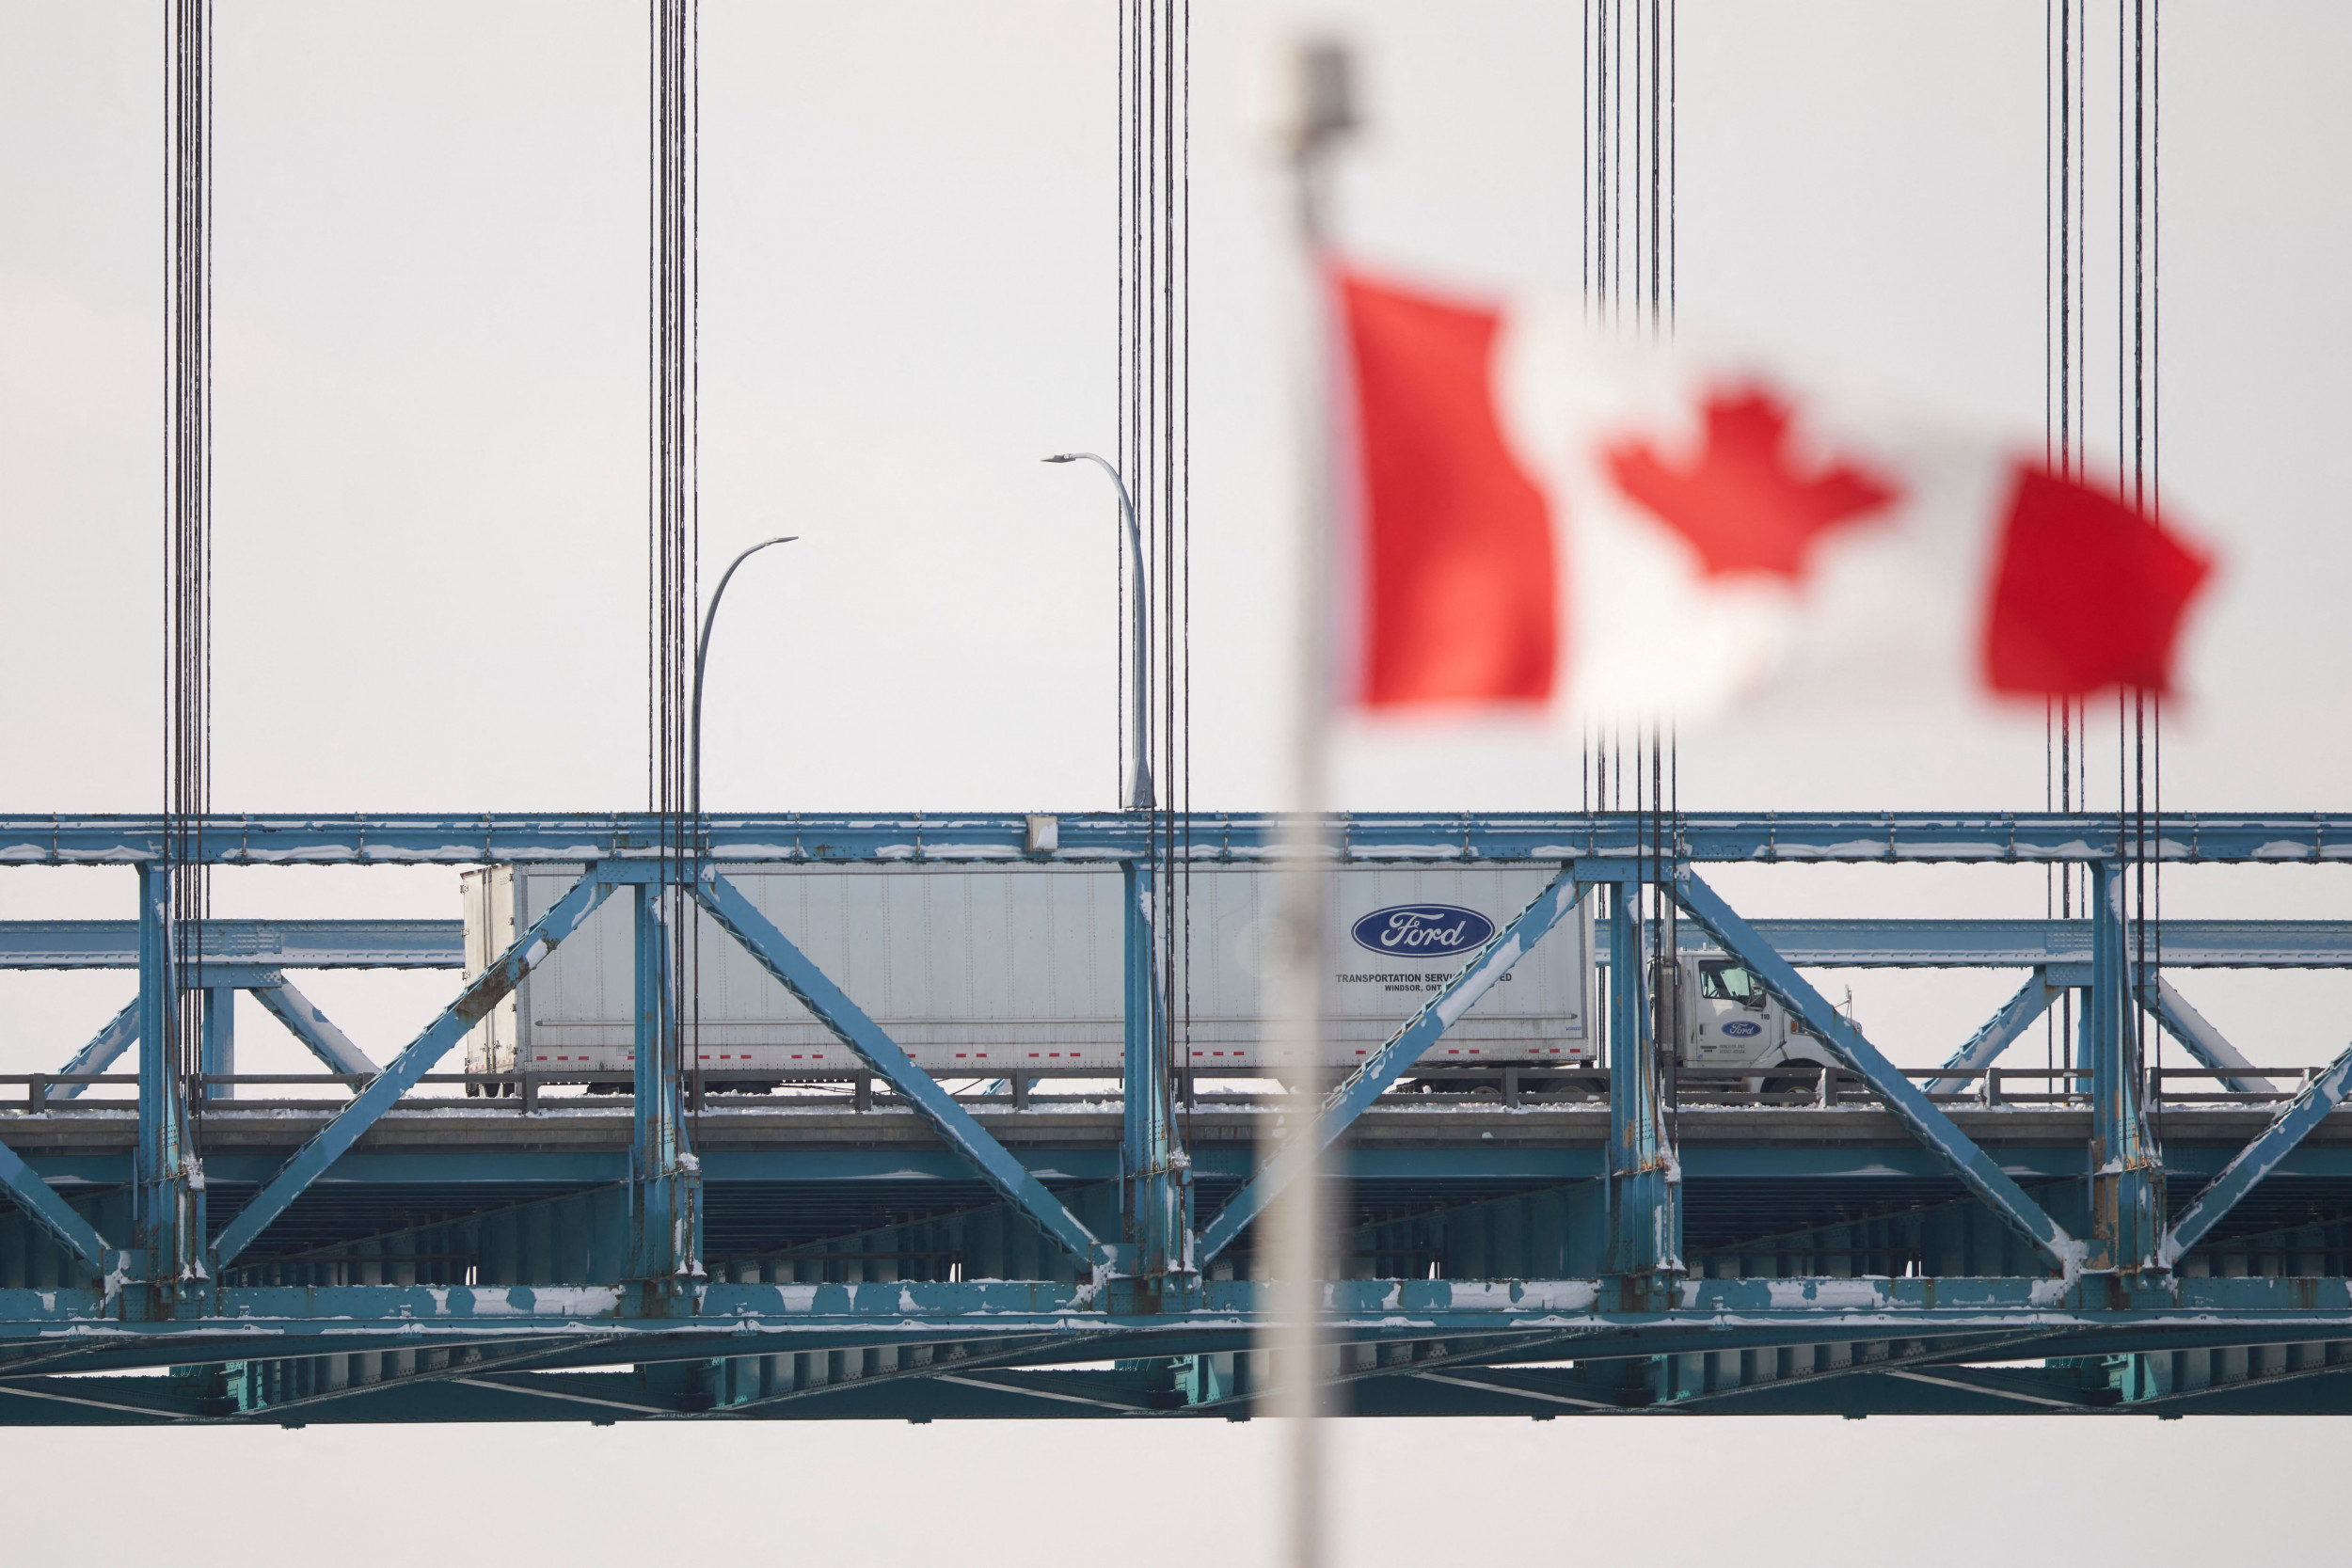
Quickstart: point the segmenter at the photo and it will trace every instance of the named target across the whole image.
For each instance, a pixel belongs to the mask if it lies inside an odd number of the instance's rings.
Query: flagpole
[[[1286,1081],[1289,1112],[1266,1134],[1269,1157],[1284,1136],[1309,1141],[1326,1079],[1321,1059],[1322,888],[1327,842],[1328,711],[1331,696],[1327,597],[1332,527],[1332,341],[1327,261],[1329,154],[1355,123],[1351,55],[1335,40],[1299,43],[1287,60],[1282,126],[1293,187],[1296,331],[1293,334],[1298,488],[1294,719],[1286,781],[1290,813],[1282,872],[1276,880],[1269,973],[1270,1060]],[[1317,1393],[1326,1352],[1322,1281],[1329,1275],[1321,1159],[1311,1154],[1307,1167],[1274,1200],[1265,1218],[1274,1285],[1274,1327],[1269,1337],[1274,1414],[1283,1418],[1285,1505],[1279,1560],[1295,1568],[1320,1568],[1325,1559],[1324,1461],[1317,1419]]]

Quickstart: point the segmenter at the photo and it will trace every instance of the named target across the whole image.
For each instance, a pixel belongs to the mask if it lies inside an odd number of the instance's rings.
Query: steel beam
[[[1325,1150],[1542,938],[1561,918],[1578,908],[1581,892],[1572,870],[1563,870],[1512,920],[1473,955],[1455,976],[1326,1097],[1312,1125],[1293,1137],[1225,1204],[1200,1236],[1199,1256],[1203,1266],[1219,1254],[1263,1211],[1271,1199]]]
[[[649,814],[314,815],[220,815],[201,819],[198,852],[207,864],[580,863],[660,858],[661,818]],[[1694,862],[1896,863],[2080,863],[2121,857],[2121,825],[2113,814],[1904,813],[1687,813],[1677,822],[1687,858]],[[710,816],[705,829],[712,856],[721,863],[1063,863],[1148,859],[1153,829],[1138,813],[1075,813],[1057,816],[1053,849],[1030,848],[1029,815],[982,812],[885,816]],[[1325,836],[1342,863],[1638,861],[1650,851],[1631,814],[1485,813],[1333,815]],[[2352,814],[2166,814],[2148,854],[2175,863],[2325,863],[2352,861]],[[165,858],[169,821],[158,816],[0,816],[0,864],[128,864]],[[1289,826],[1278,814],[1193,813],[1180,820],[1174,838],[1194,863],[1254,863],[1280,858]]]
[[[2159,1022],[2204,1067],[2228,1074],[2216,1081],[2223,1092],[2267,1094],[2279,1092],[2271,1080],[2251,1072],[2251,1064],[2169,981],[2158,974],[2152,998],[2143,991],[2143,1001],[2152,1005]],[[2172,959],[2169,948],[2164,953],[2168,967]]]
[[[236,1073],[235,987],[206,985],[200,990],[202,1011],[200,1029],[199,1071],[203,1077],[230,1076]],[[200,1097],[210,1101],[228,1101],[234,1097],[233,1084],[204,1084]]]
[[[301,991],[281,977],[277,986],[255,988],[250,994],[331,1071],[348,1075],[372,1075],[379,1070],[375,1064]]]
[[[639,1294],[620,1285],[223,1286],[210,1314],[173,1321],[124,1321],[108,1291],[96,1286],[0,1290],[0,1344],[87,1352],[73,1371],[490,1344],[577,1352],[576,1365],[943,1344],[996,1347],[1046,1337],[1034,1360],[1128,1358],[1248,1348],[1275,1313],[1268,1280],[1207,1281],[1198,1308],[1151,1313],[1104,1312],[1091,1282],[887,1280],[858,1284],[707,1283],[698,1315],[638,1312]],[[1989,1359],[2042,1359],[2068,1336],[2135,1337],[2142,1348],[2300,1343],[2352,1338],[2352,1281],[2270,1276],[2053,1280],[2037,1277],[1815,1276],[1685,1280],[1661,1307],[1617,1308],[1601,1279],[1329,1280],[1324,1300],[1335,1344],[1453,1344],[1493,1336],[1496,1354],[1518,1362],[1588,1361],[1804,1344],[2010,1335],[2030,1328],[2055,1338],[1987,1353]],[[1558,1337],[1548,1349],[1514,1338],[1539,1332]]]
[[[1459,1370],[1407,1370],[1403,1374],[1432,1384],[1475,1390],[1535,1403],[1586,1411],[1620,1412],[1632,1408],[1623,1397],[1611,1397],[1614,1392],[1585,1378],[1522,1369],[1474,1369]]]
[[[208,960],[301,969],[357,968],[460,968],[463,964],[463,921],[403,919],[219,919],[203,922],[200,949]],[[139,966],[136,921],[19,919],[0,921],[0,969],[135,969]]]
[[[2090,961],[2091,921],[2064,919],[1905,918],[1763,918],[1751,923],[1790,962],[1806,968],[2023,968]],[[463,967],[462,921],[357,920],[215,920],[205,923],[204,948],[212,962],[297,969]],[[2160,924],[2165,969],[2352,969],[2352,920],[2172,919]],[[136,969],[136,925],[134,921],[0,920],[0,969]],[[1719,951],[1702,930],[1682,928],[1678,949],[1687,957]]]
[[[1898,1380],[1980,1394],[2003,1401],[2052,1410],[2080,1410],[2115,1402],[2092,1399],[2090,1392],[2052,1373],[2023,1369],[1999,1370],[1972,1367],[1944,1367],[1940,1368],[1894,1370],[1882,1374]]]
[[[2084,1011],[2081,1059],[2090,1069],[2092,1124],[2090,1151],[2092,1231],[2087,1268],[2130,1272],[2155,1266],[2165,1211],[2162,1162],[2147,1116],[2140,1024],[2123,903],[2126,879],[2118,863],[2095,862],[2090,876],[2094,935],[2091,984]]]
[[[143,996],[135,995],[99,1033],[58,1070],[62,1076],[102,1073],[123,1054],[138,1038]],[[87,1085],[73,1084],[58,1085],[48,1092],[57,1099],[77,1099]]]
[[[1943,1065],[1953,1075],[1928,1080],[1924,1086],[1930,1094],[1962,1092],[2062,995],[2066,988],[2050,984],[2046,972],[2039,968],[2009,1001]]]
[[[2348,1047],[2326,1069],[2312,1078],[2281,1110],[2268,1128],[2250,1142],[2200,1192],[2162,1239],[2157,1251],[2158,1266],[2169,1269],[2191,1249],[2318,1126],[2343,1101],[2352,1083],[2352,1047]]]
[[[695,896],[727,932],[869,1069],[883,1078],[1013,1207],[1090,1271],[1110,1263],[1104,1246],[1067,1208],[802,952],[726,877],[708,872],[694,887]]]
[[[1645,1290],[1651,1281],[1683,1273],[1680,1171],[1664,1109],[1667,1092],[1661,1053],[1651,1021],[1644,925],[1640,905],[1641,883],[1629,879],[1610,887],[1607,927],[1611,962],[1609,1020],[1610,1102],[1606,1269],[1610,1275]]]
[[[471,1371],[460,1376],[352,1386],[322,1408],[235,1410],[183,1395],[169,1376],[89,1380],[64,1378],[0,1390],[0,1423],[27,1427],[226,1426],[544,1422],[595,1424],[860,1419],[917,1422],[1057,1418],[1108,1420],[1247,1418],[1257,1407],[1248,1396],[1197,1406],[1184,1404],[1179,1392],[1140,1391],[1127,1371],[1088,1370],[985,1377],[956,1373],[904,1380],[868,1378],[807,1390],[818,1400],[713,1405],[650,1393],[636,1371],[573,1372]],[[1710,1415],[1775,1417],[2026,1416],[2124,1419],[2215,1415],[2340,1416],[2352,1413],[2352,1371],[2332,1366],[2286,1376],[2219,1385],[2152,1399],[2122,1400],[2101,1388],[2067,1388],[2055,1374],[1923,1377],[1859,1369],[1851,1377],[1760,1385]],[[1609,1403],[1584,1380],[1553,1370],[1527,1370],[1467,1378],[1415,1377],[1331,1389],[1331,1411],[1359,1418],[1678,1418],[1692,1412],[1685,1402]]]
[[[1175,1124],[1172,1071],[1161,982],[1160,942],[1153,926],[1153,876],[1150,863],[1130,863],[1121,868],[1123,947],[1122,1135],[1121,1140],[1123,1243],[1133,1251],[1123,1261],[1125,1271],[1138,1278],[1170,1281],[1180,1292],[1198,1281],[1191,1227],[1189,1157],[1181,1148]]]
[[[1953,1175],[2019,1234],[2051,1259],[2070,1277],[2085,1264],[2087,1249],[2039,1205],[1837,1011],[1686,864],[1677,868],[1675,887],[1677,900],[1729,953],[1739,958],[1845,1068],[1866,1083],[1899,1121],[1950,1169]]]
[[[0,1144],[0,1184],[4,1184],[29,1218],[89,1270],[95,1272],[104,1268],[107,1243],[88,1220],[69,1205],[9,1148]]]
[[[132,1192],[135,1243],[127,1273],[136,1281],[182,1287],[204,1278],[204,1183],[187,1134],[187,1093],[179,1057],[179,1010],[184,999],[178,970],[173,912],[173,865],[158,859],[138,865],[141,1013],[138,1042],[138,1131]]]
[[[615,884],[593,868],[462,990],[455,999],[334,1118],[312,1136],[224,1228],[214,1250],[215,1269],[227,1267],[468,1032],[608,896]]]
[[[633,921],[635,1031],[631,1160],[631,1278],[673,1295],[701,1277],[702,1202],[699,1167],[684,1116],[683,1081],[687,1069],[673,981],[671,945],[678,892],[673,886],[640,883],[633,888]]]
[[[2092,920],[1870,917],[1758,919],[1751,925],[1793,964],[1808,968],[2030,968],[2090,963],[2094,935]],[[2176,919],[2148,923],[2152,951],[2161,951],[2164,969],[2326,969],[2352,967],[2352,922],[2321,920]],[[1685,927],[1677,944],[1684,956],[1703,956],[1719,951],[1703,931]]]

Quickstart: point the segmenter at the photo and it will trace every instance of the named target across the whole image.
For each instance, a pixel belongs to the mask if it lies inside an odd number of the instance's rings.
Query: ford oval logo
[[[1740,1037],[1754,1037],[1761,1033],[1761,1025],[1748,1021],[1736,1021],[1723,1024],[1723,1032],[1727,1036]]]
[[[1492,937],[1496,927],[1488,917],[1468,909],[1436,904],[1414,904],[1378,909],[1356,921],[1350,934],[1359,946],[1384,957],[1411,958],[1456,956],[1476,950]]]

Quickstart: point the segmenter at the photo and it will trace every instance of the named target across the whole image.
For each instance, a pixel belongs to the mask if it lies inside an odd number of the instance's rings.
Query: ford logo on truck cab
[[[1495,932],[1494,923],[1486,916],[1469,909],[1437,904],[1413,904],[1378,909],[1356,921],[1350,931],[1357,945],[1382,957],[1404,958],[1449,957],[1469,953],[1485,944]]]

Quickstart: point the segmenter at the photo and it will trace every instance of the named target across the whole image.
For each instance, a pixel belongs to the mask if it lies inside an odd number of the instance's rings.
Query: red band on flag
[[[1372,706],[1450,702],[1544,700],[1553,689],[1560,637],[1556,555],[1547,501],[1507,448],[1495,405],[1491,371],[1501,318],[1495,310],[1443,303],[1343,275],[1339,280],[1353,372],[1356,435],[1359,449],[1365,594],[1360,702]]]
[[[2188,606],[2212,570],[2212,561],[2118,498],[2030,465],[2020,464],[2006,517],[1985,634],[1985,675],[1993,690],[2010,694],[2078,696],[2117,686],[2169,691],[2175,643]]]

